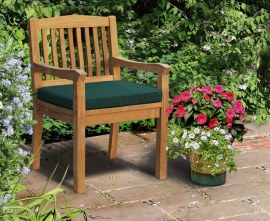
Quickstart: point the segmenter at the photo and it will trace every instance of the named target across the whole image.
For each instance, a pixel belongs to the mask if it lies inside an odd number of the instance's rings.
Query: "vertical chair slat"
[[[87,64],[87,74],[88,76],[92,76],[93,75],[92,68],[93,68],[92,65],[92,57],[91,50],[90,41],[89,28],[85,28],[85,38],[86,48]]]
[[[55,29],[50,29],[51,42],[52,52],[53,65],[56,67],[60,66],[59,65],[58,62],[57,49],[56,42],[55,33]],[[59,77],[53,77],[56,79]]]
[[[76,28],[76,32],[77,44],[78,49],[79,63],[79,68],[83,70],[84,70],[84,59],[83,54],[82,43],[81,32],[81,28]]]
[[[64,30],[65,29],[61,28],[59,30],[60,43],[60,47],[62,62],[62,66],[63,68],[67,68],[67,61],[66,54],[65,41],[64,34]]]
[[[95,58],[96,68],[96,75],[99,76],[100,74],[100,70],[101,66],[100,61],[100,54],[99,47],[98,36],[98,32],[97,27],[93,27],[93,33],[94,49]]]
[[[68,35],[69,49],[71,64],[71,68],[74,68],[72,69],[76,68],[76,61],[75,54],[74,45],[73,34],[73,30],[72,28],[68,28]]]
[[[105,27],[101,27],[101,34],[102,42],[103,56],[104,74],[107,75],[109,74],[108,55],[107,41]]]
[[[116,21],[116,17],[114,16],[109,16],[110,23],[109,32],[108,30],[109,47],[110,57],[117,57],[119,53],[118,50],[118,41],[117,34]],[[110,72],[114,77],[115,80],[120,80],[121,76],[120,75],[120,67],[118,66],[113,66],[112,62],[111,61],[110,68]]]
[[[45,64],[49,64],[48,48],[47,32],[47,29],[43,29],[41,30],[42,38],[42,42],[43,54],[44,62]],[[45,76],[46,81],[47,79],[48,81],[50,77],[47,73]]]

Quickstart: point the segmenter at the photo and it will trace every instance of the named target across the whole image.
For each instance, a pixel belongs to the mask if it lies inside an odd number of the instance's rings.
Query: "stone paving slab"
[[[204,187],[193,184],[190,180],[190,168],[188,160],[181,159],[175,160],[168,160],[168,179],[160,181],[154,177],[155,157],[155,133],[121,133],[117,159],[111,161],[107,159],[108,135],[86,138],[86,194],[75,194],[72,190],[73,181],[72,174],[72,141],[68,141],[45,145],[42,148],[41,170],[33,171],[23,181],[29,190],[39,195],[58,162],[58,167],[47,188],[49,190],[54,188],[59,183],[68,165],[69,168],[62,186],[66,191],[69,205],[84,209],[87,213],[89,220],[99,220],[152,221],[160,220],[205,221],[223,220],[228,221],[270,221],[270,129],[268,135],[266,129],[261,130],[256,129],[247,133],[243,143],[234,145],[241,151],[236,158],[238,170],[227,175],[227,181],[225,185],[217,187]],[[60,195],[59,200],[64,202],[64,197]]]

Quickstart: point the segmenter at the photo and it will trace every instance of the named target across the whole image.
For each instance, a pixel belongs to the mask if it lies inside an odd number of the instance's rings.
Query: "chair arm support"
[[[57,77],[73,81],[84,81],[87,75],[85,71],[80,69],[74,69],[62,68],[56,67],[39,62],[32,62],[31,67],[33,70],[33,74],[36,71],[46,74],[52,75]]]
[[[117,66],[124,67],[132,69],[141,70],[147,71],[155,73],[159,75],[163,75],[164,74],[168,75],[170,71],[170,66],[165,64],[157,63],[148,63],[138,62],[130,60],[120,57],[112,57],[111,61],[113,66]]]

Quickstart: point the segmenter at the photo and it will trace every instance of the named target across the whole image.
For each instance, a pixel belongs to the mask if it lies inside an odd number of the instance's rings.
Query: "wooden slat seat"
[[[29,19],[28,25],[29,33],[33,95],[33,118],[37,123],[34,127],[32,145],[32,151],[35,157],[31,169],[40,169],[40,156],[42,140],[42,116],[47,115],[72,124],[74,132],[73,159],[74,191],[78,193],[85,193],[85,126],[109,123],[111,127],[108,152],[109,159],[115,158],[117,153],[119,122],[131,120],[136,120],[150,118],[156,118],[157,126],[156,151],[156,167],[155,174],[158,179],[165,179],[167,175],[167,158],[165,149],[167,133],[167,118],[166,109],[168,105],[168,78],[170,67],[164,64],[135,62],[119,57],[116,22],[115,16],[102,17],[98,16],[91,16],[72,15],[41,19]],[[156,88],[123,81],[121,79],[120,68],[127,68],[155,73],[157,78]]]

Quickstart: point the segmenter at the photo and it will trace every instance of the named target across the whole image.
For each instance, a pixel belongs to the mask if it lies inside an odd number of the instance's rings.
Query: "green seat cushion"
[[[156,88],[143,85],[120,80],[116,81],[110,81],[90,83],[86,83],[85,89],[86,99],[86,109],[89,110],[107,108],[124,106],[149,103],[160,102],[162,99],[162,92]],[[38,92],[38,98],[49,103],[69,109],[73,109],[73,84],[69,85],[51,86],[40,88]]]

